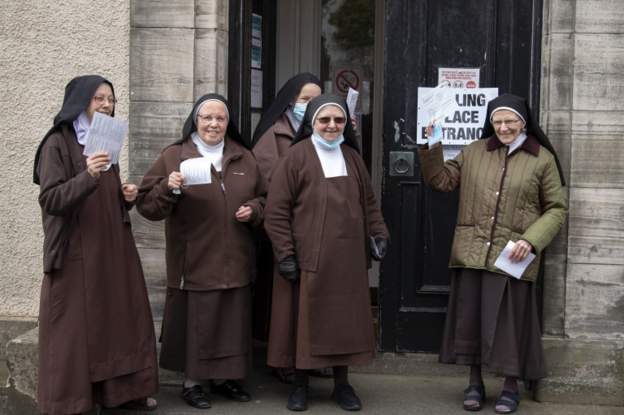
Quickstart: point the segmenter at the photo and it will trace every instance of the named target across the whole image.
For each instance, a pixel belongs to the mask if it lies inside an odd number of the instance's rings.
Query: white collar
[[[508,145],[508,155],[512,154],[512,153],[516,150],[524,143],[527,138],[527,134],[525,132],[521,132],[512,143]]]

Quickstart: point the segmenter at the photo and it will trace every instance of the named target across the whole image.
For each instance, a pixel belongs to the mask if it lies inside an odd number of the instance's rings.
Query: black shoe
[[[288,398],[287,409],[294,411],[303,411],[307,410],[307,398],[308,390],[306,386],[296,386],[291,392]]]
[[[355,393],[351,385],[336,385],[332,394],[332,397],[338,404],[343,410],[350,411],[357,411],[361,410],[362,406],[361,400],[359,398]]]
[[[274,376],[281,382],[285,384],[294,384],[295,378],[295,372],[293,368],[274,368],[272,371],[273,376]]]
[[[204,391],[201,385],[196,385],[187,388],[183,386],[182,396],[185,402],[191,406],[200,409],[207,409],[211,407],[211,404],[208,395]]]
[[[251,400],[251,396],[237,383],[231,380],[228,380],[220,384],[213,384],[211,387],[211,392],[219,394],[231,400],[242,402],[247,402]]]
[[[333,376],[333,369],[331,368],[324,368],[320,369],[313,369],[309,371],[309,375],[314,377],[323,378],[332,378]]]

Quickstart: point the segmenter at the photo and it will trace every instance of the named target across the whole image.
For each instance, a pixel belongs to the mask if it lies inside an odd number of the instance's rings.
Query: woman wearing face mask
[[[265,228],[272,242],[280,277],[274,280],[274,294],[268,352],[268,365],[275,367],[296,367],[295,384],[286,404],[290,410],[301,411],[307,408],[309,370],[332,366],[335,384],[333,397],[344,410],[360,410],[361,402],[348,382],[348,366],[368,363],[373,358],[375,346],[367,274],[371,256],[379,261],[385,255],[388,232],[372,191],[369,176],[359,152],[345,102],[339,97],[321,95],[309,103],[301,126],[291,148],[277,166],[273,174],[267,201]]]
[[[185,373],[182,396],[187,404],[204,410],[211,406],[210,397],[202,387],[202,381],[210,379],[212,392],[240,402],[249,402],[250,396],[235,380],[247,377],[251,355],[251,295],[250,286],[252,269],[255,265],[253,228],[262,225],[265,191],[264,182],[252,153],[246,148],[230,116],[226,100],[218,94],[206,94],[196,102],[185,123],[181,139],[164,150],[144,177],[140,187],[137,205],[139,212],[149,220],[166,220],[167,293],[161,337],[160,367]],[[211,179],[209,183],[186,186],[181,165],[187,162],[198,162],[207,166],[207,174]]]
[[[265,180],[270,183],[272,171],[283,154],[289,148],[302,120],[309,101],[321,94],[320,80],[311,73],[301,73],[288,80],[277,94],[276,98],[264,113],[254,133],[252,143],[252,149]],[[265,233],[259,233],[257,278],[254,287],[254,338],[266,341],[269,329],[272,291],[275,265],[271,245]],[[292,383],[294,376],[293,368],[275,368],[273,374],[281,381],[285,383]],[[316,373],[318,375],[326,375],[327,369]]]
[[[561,228],[567,213],[566,200],[562,187],[565,183],[555,151],[543,131],[533,120],[526,101],[517,95],[505,94],[489,102],[482,138],[468,146],[454,159],[444,162],[441,144],[436,144],[419,152],[424,180],[435,190],[447,192],[459,187],[460,195],[458,216],[449,266],[455,269],[452,280],[446,324],[440,358],[440,362],[462,364],[471,366],[468,388],[464,391],[464,410],[475,411],[482,409],[486,394],[480,370],[483,365],[506,378],[494,410],[498,413],[515,413],[520,400],[517,379],[536,380],[546,376],[537,307],[535,282],[540,264],[540,254]],[[510,239],[516,243],[509,256],[511,262],[523,261],[531,251],[537,255],[518,281],[493,265]]]
[[[142,269],[132,234],[128,212],[137,198],[137,186],[130,184],[121,184],[118,164],[111,165],[107,153],[96,153],[87,157],[83,156],[84,145],[95,111],[114,117],[116,101],[112,83],[99,75],[75,77],[66,87],[62,108],[54,120],[54,126],[44,137],[35,157],[34,182],[40,186],[39,202],[42,210],[44,234],[44,279],[42,284],[39,323],[39,356],[38,403],[40,411],[47,414],[71,414],[87,412],[96,404],[108,407],[121,406],[126,409],[153,410],[157,405],[155,399],[149,397],[157,392],[158,382],[154,329]]]
[[[264,113],[254,133],[252,143],[252,151],[258,161],[262,174],[269,183],[272,170],[287,149],[291,144],[294,137],[301,124],[308,102],[321,94],[321,81],[311,73],[301,73],[288,80],[280,90],[271,106]]]

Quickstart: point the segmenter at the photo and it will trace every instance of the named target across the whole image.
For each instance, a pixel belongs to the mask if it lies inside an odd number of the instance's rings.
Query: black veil
[[[114,88],[112,83],[108,80],[98,75],[86,75],[74,78],[66,85],[63,103],[61,109],[54,119],[52,128],[46,133],[38,147],[35,157],[33,173],[33,182],[39,185],[39,177],[37,171],[41,150],[48,137],[59,128],[62,123],[72,123],[83,111],[87,109],[96,91],[101,84],[105,83],[110,86],[114,97]],[[114,107],[112,114],[114,117]]]
[[[483,131],[481,138],[488,138],[495,135],[495,130],[491,123],[490,119],[493,112],[498,109],[507,108],[520,115],[526,121],[526,131],[527,135],[534,136],[540,143],[544,147],[554,155],[562,185],[565,185],[565,181],[562,168],[557,154],[548,138],[541,128],[533,118],[526,99],[512,94],[503,94],[492,100],[488,103],[486,119],[484,124]]]
[[[253,147],[262,136],[276,121],[286,110],[296,96],[300,93],[303,86],[309,83],[313,83],[321,87],[321,82],[314,74],[307,73],[301,73],[289,79],[279,91],[274,101],[267,109],[262,116],[254,132],[251,145]]]
[[[222,102],[226,106],[228,113],[228,123],[226,132],[226,136],[230,139],[234,140],[248,149],[249,147],[242,138],[231,116],[231,110],[227,101],[223,96],[215,93],[211,93],[202,96],[197,100],[192,109],[184,124],[182,132],[182,137],[173,144],[177,144],[181,143],[190,137],[193,132],[197,131],[197,127],[195,117],[195,113],[201,104],[208,100],[217,100]]]

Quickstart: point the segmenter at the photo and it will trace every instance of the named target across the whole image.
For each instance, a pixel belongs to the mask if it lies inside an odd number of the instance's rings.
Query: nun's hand
[[[99,151],[101,152],[96,152],[86,158],[87,171],[92,177],[97,178],[100,176],[100,172],[104,169],[110,164],[110,158],[106,152]]]
[[[240,222],[246,222],[250,221],[251,218],[253,213],[253,209],[250,207],[246,205],[241,205],[235,213],[236,220]]]
[[[296,256],[292,255],[285,258],[281,261],[280,260],[278,268],[281,276],[288,281],[294,282],[298,280],[300,276],[299,268],[297,263]]]
[[[425,137],[426,139],[430,137],[431,137],[433,130],[433,123],[429,123],[426,128],[425,131]]]
[[[355,116],[351,116],[351,123],[354,130],[357,131],[358,127],[357,122],[357,120]]]
[[[524,260],[527,256],[533,249],[532,245],[526,241],[522,240],[518,240],[515,244],[510,253],[509,258],[511,262],[516,263]]]
[[[179,189],[183,184],[184,180],[184,176],[179,172],[175,171],[171,172],[168,178],[168,187],[170,190]]]
[[[375,237],[371,242],[371,255],[375,260],[380,261],[385,257],[387,250],[387,244],[388,244],[386,239],[382,237]]]
[[[124,198],[125,201],[131,203],[135,201],[137,197],[138,193],[138,187],[134,184],[129,183],[126,183],[122,184],[122,191]]]
[[[427,144],[430,148],[435,145],[441,142],[443,138],[443,133],[442,128],[440,123],[436,121],[432,121],[425,129],[425,137],[427,141]]]

